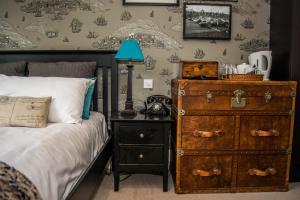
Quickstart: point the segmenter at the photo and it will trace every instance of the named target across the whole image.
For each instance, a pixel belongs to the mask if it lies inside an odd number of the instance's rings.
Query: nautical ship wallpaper
[[[160,6],[122,6],[122,0],[0,0],[0,50],[39,49],[117,49],[122,39],[131,38],[137,39],[140,43],[144,54],[147,59],[144,65],[135,65],[134,70],[133,96],[136,106],[143,106],[143,101],[148,96],[154,94],[161,94],[170,95],[170,80],[177,77],[180,60],[209,60],[227,64],[239,64],[247,61],[248,55],[252,52],[269,49],[269,34],[270,0],[239,0],[235,2],[221,1],[195,0],[191,2],[220,3],[230,3],[232,7],[232,17],[231,40],[225,41],[183,39],[183,0],[180,0],[180,6],[176,7]],[[124,105],[126,94],[122,94],[126,90],[127,73],[121,73],[126,67],[120,66],[120,110]],[[143,89],[142,79],[154,79],[154,89]]]

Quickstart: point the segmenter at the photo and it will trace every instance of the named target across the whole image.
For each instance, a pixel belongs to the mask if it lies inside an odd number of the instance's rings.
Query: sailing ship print
[[[170,71],[166,68],[163,68],[161,72],[159,74],[162,76],[169,76],[173,74],[172,72],[168,72]]]
[[[227,49],[225,48],[222,54],[223,56],[227,56]]]
[[[154,16],[154,11],[152,10],[149,16],[149,17],[153,18]]]
[[[177,54],[175,53],[176,54],[172,54],[168,59],[169,62],[172,63],[179,63],[181,60]]]
[[[143,79],[142,75],[139,73],[136,77],[136,79]]]
[[[45,33],[48,38],[53,38],[58,37],[58,31],[46,31]]]
[[[81,32],[82,22],[80,22],[77,18],[73,18],[73,19],[70,25],[72,32],[73,33],[77,33]]]
[[[155,68],[156,60],[152,57],[148,55],[147,57],[146,55],[145,62],[146,70],[153,70]]]
[[[41,10],[39,9],[37,9],[34,14],[34,17],[42,17],[43,15]]]
[[[269,46],[269,45],[268,41],[267,41],[263,39],[257,39],[255,38],[251,40],[240,45],[239,48],[241,50],[247,52],[252,52],[259,51],[268,50]]]
[[[95,32],[91,31],[89,31],[88,35],[86,37],[89,39],[93,39],[98,37],[98,36]]]
[[[63,42],[70,42],[68,38],[69,37],[64,37]]]
[[[241,23],[242,24],[240,25],[246,29],[253,29],[254,28],[254,24],[249,18],[247,19],[243,21],[245,22]]]
[[[242,34],[240,34],[238,32],[234,38],[235,41],[243,41],[247,38]]]
[[[194,54],[194,58],[197,59],[203,59],[205,56],[205,52],[201,49],[198,48],[195,52]]]
[[[124,11],[121,15],[121,21],[129,21],[132,17],[131,13],[128,11]]]
[[[106,26],[108,24],[107,21],[104,16],[100,15],[102,16],[97,17],[97,18],[94,22],[96,25],[101,26]]]

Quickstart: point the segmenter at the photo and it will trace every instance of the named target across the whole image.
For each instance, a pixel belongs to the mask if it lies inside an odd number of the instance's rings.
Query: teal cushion
[[[95,82],[94,83],[90,85],[88,89],[85,97],[83,111],[82,115],[82,119],[87,120],[88,120],[90,115],[90,111],[91,103],[95,87],[96,82],[96,78],[97,77],[94,77],[90,79],[95,80]]]

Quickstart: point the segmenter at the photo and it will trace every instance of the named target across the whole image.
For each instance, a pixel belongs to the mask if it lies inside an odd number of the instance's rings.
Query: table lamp
[[[115,54],[115,58],[118,63],[122,63],[127,64],[128,72],[127,94],[127,96],[125,104],[125,108],[122,112],[121,110],[121,115],[126,116],[132,116],[136,115],[136,111],[133,109],[132,90],[132,75],[133,63],[144,62],[144,56],[138,43],[136,40],[131,39],[129,40],[123,40],[116,55]]]

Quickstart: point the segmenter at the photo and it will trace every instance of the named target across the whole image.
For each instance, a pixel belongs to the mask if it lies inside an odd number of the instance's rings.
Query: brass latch
[[[178,92],[178,96],[184,96],[185,94],[185,90],[179,90]]]
[[[184,154],[184,150],[180,149],[176,149],[176,154],[179,156],[183,156]]]
[[[265,96],[265,102],[268,103],[271,101],[272,97],[272,93],[269,91],[266,92],[264,98]]]
[[[206,95],[207,101],[207,103],[211,103],[213,96],[212,92],[208,91],[207,91]]]
[[[244,108],[246,105],[246,98],[242,98],[243,94],[244,96],[244,91],[240,90],[236,90],[235,92],[234,90],[234,97],[231,98],[231,107],[234,108]]]
[[[181,109],[178,113],[179,116],[181,116],[185,115],[185,110],[183,109]]]

